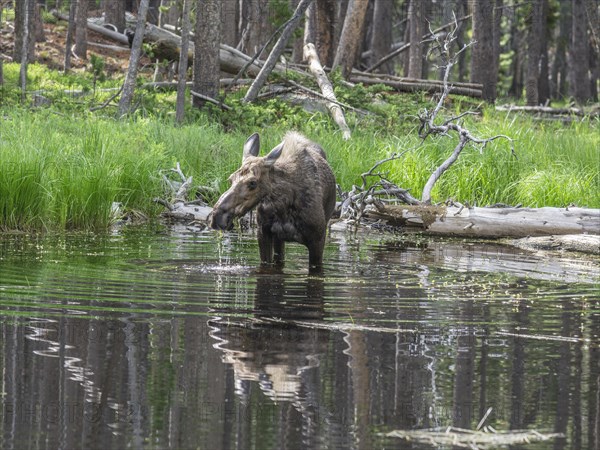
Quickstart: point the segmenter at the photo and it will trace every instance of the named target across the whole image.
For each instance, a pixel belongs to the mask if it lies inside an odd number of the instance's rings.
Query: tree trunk
[[[125,22],[125,3],[121,0],[104,0],[104,15],[105,23],[108,23],[114,25],[120,33],[124,32],[126,23]]]
[[[141,55],[147,13],[149,5],[149,0],[141,0],[139,8],[135,34],[132,45],[128,69],[124,83],[118,109],[119,117],[123,117],[130,112],[131,104],[133,97],[139,62]]]
[[[458,81],[461,82],[465,81],[467,74],[467,52],[461,52],[459,56],[458,63]],[[457,45],[460,50],[465,44],[465,34],[467,27],[466,21],[461,21],[459,24],[459,28],[456,33],[457,37]],[[457,7],[459,11],[458,16],[463,17],[467,15],[468,8],[467,5],[466,0],[458,0],[458,4]]]
[[[181,0],[162,0],[159,16],[159,26],[162,27],[166,24],[176,26],[180,17],[180,4]]]
[[[425,30],[424,11],[424,4],[422,0],[411,0],[409,8],[410,32],[410,44],[408,60],[408,69],[407,76],[410,78],[414,78],[418,79],[422,78],[423,64],[423,46],[422,41]]]
[[[75,44],[75,48],[74,52],[78,57],[83,59],[87,59],[87,21],[88,1],[77,1],[76,15]]]
[[[494,14],[493,23],[493,46],[494,68],[495,73],[498,74],[499,72],[500,47],[501,35],[501,26],[503,7],[504,0],[495,0]]]
[[[590,44],[590,50],[589,48],[590,56],[590,98],[592,102],[598,102],[599,95],[598,94],[598,82],[600,78],[600,53],[598,53],[596,47],[592,44]]]
[[[238,0],[221,0],[221,20],[222,26],[221,37],[222,43],[234,47],[237,45],[239,39],[237,25],[239,20],[238,7],[237,9]]]
[[[20,76],[21,100],[24,104],[26,97],[27,75],[29,56],[29,47],[28,43],[31,41],[30,36],[31,13],[33,10],[33,0],[27,0],[22,11],[22,39],[21,43],[22,47],[20,57],[21,55],[20,66]]]
[[[585,8],[585,0],[572,0],[572,30],[570,50],[571,59],[569,63],[571,73],[569,82],[570,94],[577,101],[582,103],[587,101],[590,97],[589,60],[589,51],[587,19]]]
[[[339,67],[344,78],[348,77],[354,65],[362,38],[364,24],[369,0],[350,0],[346,14],[342,31],[339,43],[332,67],[335,69]]]
[[[33,27],[33,32],[34,36],[32,36],[34,42],[46,42],[45,34],[43,26],[43,22],[41,14],[41,5],[35,0],[34,0],[33,7],[33,19],[32,23]],[[33,59],[33,51],[30,55],[30,59]]]
[[[243,51],[251,56],[256,54],[259,51],[266,41],[270,24],[267,18],[269,17],[269,0],[245,0],[248,5],[247,25],[246,23],[248,37],[246,45],[243,47]]]
[[[371,66],[391,52],[392,40],[392,31],[393,3],[388,0],[375,0],[373,15],[373,28],[374,32],[372,32],[370,45],[372,52],[369,64]],[[392,61],[390,60],[380,66],[379,71],[386,74],[394,74],[394,67]]]
[[[28,57],[28,62],[33,59],[35,48],[35,37],[31,30],[24,28],[24,24],[25,12],[28,16],[28,27],[31,28],[31,23],[33,22],[32,15],[35,0],[21,0],[15,2],[15,19],[14,24],[15,32],[15,36],[13,52],[13,61],[22,61],[22,56],[25,49]],[[25,48],[23,44],[24,35],[27,35],[27,40],[28,44]]]
[[[183,0],[182,25],[182,33],[181,54],[179,59],[178,74],[178,81],[176,103],[176,123],[182,123],[185,117],[185,97],[186,83],[188,64],[188,58],[187,58],[189,46],[190,24],[190,12],[192,0]]]
[[[483,83],[483,99],[493,104],[496,98],[496,87],[497,73],[495,72],[494,53],[493,34],[489,30],[493,30],[494,20],[494,12],[493,10],[494,0],[481,0],[473,3],[473,39],[477,42],[472,48],[471,71],[470,82]]]
[[[331,67],[333,63],[334,57],[335,18],[336,6],[336,0],[316,0],[311,7],[314,11],[315,29],[315,45],[320,61],[325,65]]]
[[[65,50],[64,69],[65,73],[69,71],[71,67],[71,49],[73,41],[73,36],[75,28],[76,2],[71,2],[69,10],[68,25],[65,46]]]
[[[148,9],[147,18],[147,23],[155,25],[159,25],[160,12],[161,0],[150,0]]]
[[[590,42],[594,53],[597,55],[600,54],[600,18],[598,0],[586,0],[585,5],[588,24],[591,36]]]
[[[244,102],[251,102],[256,99],[260,90],[266,81],[267,78],[277,63],[277,61],[285,49],[285,47],[293,32],[297,27],[306,10],[313,0],[300,0],[300,1],[293,15],[288,21],[280,36],[256,78],[250,87],[244,98]],[[217,77],[217,82],[219,81]]]
[[[551,97],[557,99],[563,98],[567,93],[566,85],[567,79],[567,50],[570,41],[571,23],[571,1],[564,1],[560,3],[559,18],[559,33],[556,42],[556,47],[554,61],[552,66],[551,81]]]
[[[219,63],[219,53],[221,37],[221,0],[198,0],[196,10],[195,45],[193,67],[193,90],[198,93],[205,96],[216,99],[219,91],[220,68]],[[202,98],[194,97],[192,103],[194,107],[201,108],[206,103]]]
[[[542,29],[541,34],[540,63],[538,83],[538,93],[539,97],[538,100],[540,104],[545,104],[549,101],[550,97],[549,72],[548,41],[549,43],[551,40],[551,34],[548,27],[548,8],[549,10],[548,0],[542,0]]]
[[[334,23],[333,27],[334,31],[332,46],[332,58],[335,59],[335,53],[339,45],[340,40],[350,0],[336,0],[335,3],[335,12]],[[333,65],[333,59],[332,62]]]
[[[537,106],[539,102],[538,81],[540,72],[539,70],[540,62],[541,44],[543,27],[542,26],[543,16],[542,0],[532,0],[531,5],[532,10],[529,18],[528,29],[527,63],[526,76],[526,101],[528,106]]]

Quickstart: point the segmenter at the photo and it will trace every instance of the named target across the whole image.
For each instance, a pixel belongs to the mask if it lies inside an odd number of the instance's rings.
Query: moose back
[[[264,157],[259,157],[260,139],[257,133],[249,137],[243,147],[242,166],[230,176],[231,187],[222,195],[215,205],[211,218],[211,228],[226,230],[231,229],[234,218],[242,216],[257,207],[258,240],[261,264],[283,264],[285,242],[292,241],[305,245],[309,253],[309,270],[313,272],[321,270],[328,221],[331,217],[335,208],[336,184],[334,175],[320,146],[296,132],[288,132],[281,143],[274,148]]]

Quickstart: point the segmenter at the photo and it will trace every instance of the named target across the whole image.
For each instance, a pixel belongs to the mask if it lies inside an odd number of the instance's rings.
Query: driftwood
[[[388,437],[403,439],[412,443],[425,444],[429,446],[476,449],[507,447],[512,445],[525,444],[536,442],[551,441],[565,436],[561,433],[541,433],[535,430],[514,430],[498,431],[490,427],[486,427],[482,430],[472,430],[453,427],[449,427],[418,430],[395,430],[384,435]]]
[[[171,190],[173,195],[170,201],[156,197],[153,201],[164,206],[166,210],[162,215],[167,218],[179,221],[205,223],[213,209],[200,200],[194,201],[187,201],[189,191],[192,186],[193,178],[184,176],[179,163],[177,163],[175,168],[170,170],[178,175],[182,182],[176,182],[172,181],[163,174],[163,179],[167,187]]]
[[[540,236],[534,237],[527,237],[515,240],[511,244],[517,247],[528,250],[574,251],[585,253],[600,255],[600,235],[594,234],[580,234],[574,235],[568,234],[566,235]]]
[[[365,213],[365,218],[373,220],[382,220],[391,225],[402,227],[408,230],[420,231],[426,234],[432,234],[468,237],[518,237],[575,234],[600,234],[600,210],[573,207],[565,208],[492,208],[419,205],[379,205],[369,207]]]
[[[351,132],[345,120],[344,114],[336,98],[333,88],[324,71],[318,57],[314,44],[308,42],[304,47],[304,57],[308,62],[310,71],[315,77],[324,97],[326,97],[329,101],[327,105],[332,117],[342,132],[343,139],[348,140],[351,136]]]

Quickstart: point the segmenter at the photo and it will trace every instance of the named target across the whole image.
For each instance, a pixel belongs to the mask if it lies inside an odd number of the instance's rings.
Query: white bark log
[[[319,86],[324,97],[330,100],[327,105],[333,119],[342,131],[343,140],[348,140],[351,136],[351,132],[346,122],[343,111],[337,101],[332,85],[328,79],[326,74],[319,60],[314,44],[308,42],[304,47],[304,59],[308,60],[309,69],[316,79]]]
[[[367,213],[367,217],[386,221],[430,234],[450,235],[468,237],[522,237],[589,233],[590,234],[600,234],[600,209],[589,209],[573,207],[565,208],[554,208],[550,207],[536,208],[483,208],[479,207],[465,208],[438,206],[428,206],[386,205],[377,210],[373,208]]]

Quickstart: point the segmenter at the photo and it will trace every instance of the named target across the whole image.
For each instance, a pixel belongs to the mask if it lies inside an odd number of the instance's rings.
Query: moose
[[[285,242],[297,242],[306,246],[309,253],[309,273],[322,272],[322,262],[328,222],[334,212],[336,200],[336,181],[323,149],[297,132],[288,132],[281,143],[275,147],[265,157],[259,157],[260,141],[258,133],[252,134],[243,145],[242,166],[230,176],[231,187],[221,196],[215,205],[210,219],[212,229],[228,230],[232,228],[234,218],[241,217],[256,207],[257,231],[261,265],[283,266]]]

